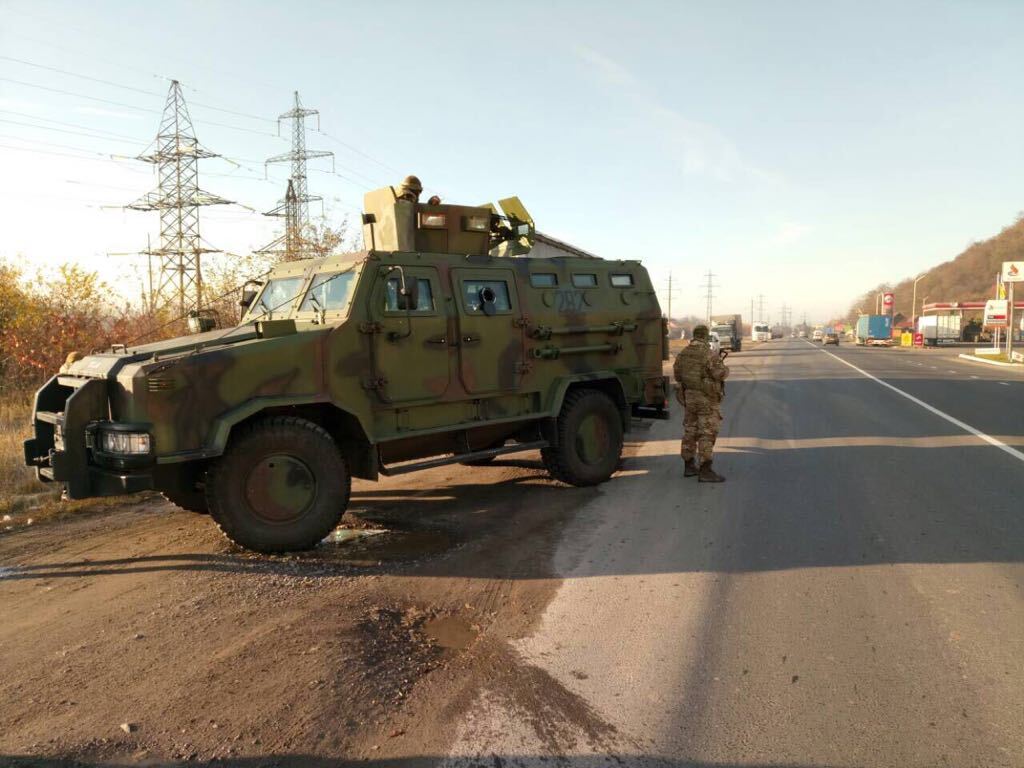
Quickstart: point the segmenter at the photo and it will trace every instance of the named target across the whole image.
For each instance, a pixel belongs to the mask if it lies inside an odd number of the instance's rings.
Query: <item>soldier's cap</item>
[[[400,185],[403,191],[409,191],[419,195],[423,190],[423,186],[417,176],[413,175],[408,175],[403,181],[401,185]]]
[[[692,332],[692,337],[695,339],[705,339],[705,340],[709,338],[709,330],[707,326],[702,324],[695,326]]]

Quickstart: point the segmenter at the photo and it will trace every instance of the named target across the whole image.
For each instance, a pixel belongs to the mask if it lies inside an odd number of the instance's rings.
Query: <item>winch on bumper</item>
[[[38,478],[46,482],[53,481],[65,483],[68,497],[74,499],[129,493],[153,488],[154,446],[146,424],[125,424],[111,421],[106,379],[58,375],[49,380],[36,394],[33,417],[34,436],[24,442],[25,463],[36,468]]]

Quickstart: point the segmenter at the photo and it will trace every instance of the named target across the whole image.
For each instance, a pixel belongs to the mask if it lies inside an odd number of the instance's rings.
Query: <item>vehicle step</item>
[[[35,416],[35,420],[56,425],[61,418],[62,418],[63,414],[59,412],[36,411]]]
[[[54,479],[54,473],[52,467],[39,467],[38,472],[40,476],[48,480],[53,481]]]
[[[500,455],[544,448],[549,446],[548,440],[540,440],[532,442],[519,443],[492,449],[483,450],[436,458],[427,460],[400,464],[395,466],[380,466],[380,474],[387,476],[393,476],[463,462],[475,461]]]

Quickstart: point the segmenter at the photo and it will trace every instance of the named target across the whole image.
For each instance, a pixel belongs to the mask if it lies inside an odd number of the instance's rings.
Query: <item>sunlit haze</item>
[[[993,235],[1023,208],[1024,155],[1020,148],[1023,5],[1016,3],[728,3],[521,3],[503,6],[468,3],[177,4],[173,13],[155,13],[147,3],[4,2],[0,8],[0,176],[3,180],[0,255],[34,269],[72,261],[99,271],[128,297],[137,297],[144,261],[131,254],[157,238],[157,215],[121,208],[155,186],[153,167],[131,159],[152,142],[170,77],[182,81],[200,142],[224,157],[201,162],[200,187],[239,203],[202,210],[203,238],[223,251],[242,254],[275,238],[281,222],[261,216],[282,198],[287,166],[264,167],[264,158],[288,151],[287,126],[279,138],[275,118],[290,107],[294,89],[320,114],[321,133],[309,131],[308,146],[335,152],[337,161],[310,161],[310,192],[324,196],[324,213],[334,222],[358,212],[364,192],[414,173],[449,202],[479,203],[518,194],[543,231],[608,258],[642,258],[657,281],[666,308],[668,273],[673,273],[673,315],[704,314],[703,273],[715,272],[715,312],[750,312],[751,298],[762,294],[772,320],[789,304],[795,319],[822,320],[846,310],[854,296],[884,280],[897,280],[956,256],[969,241]]]

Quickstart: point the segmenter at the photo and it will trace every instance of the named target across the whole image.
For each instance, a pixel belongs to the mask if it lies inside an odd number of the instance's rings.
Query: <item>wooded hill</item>
[[[980,300],[994,297],[995,276],[1001,270],[1002,261],[1024,260],[1024,214],[1020,214],[1015,223],[1005,228],[994,237],[972,244],[956,257],[929,270],[917,287],[918,313],[922,298],[927,297],[929,302]],[[884,283],[864,293],[853,302],[847,316],[848,321],[855,322],[860,310],[870,313],[875,311],[876,297],[879,292],[890,291],[895,294],[895,309],[898,321],[900,315],[910,318],[914,277],[909,277],[895,284]]]

